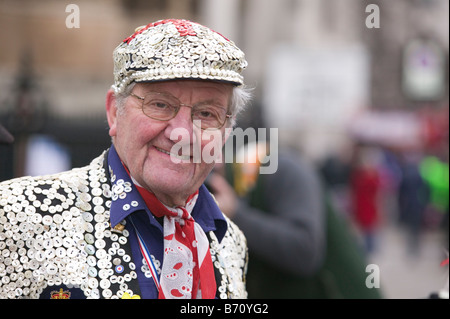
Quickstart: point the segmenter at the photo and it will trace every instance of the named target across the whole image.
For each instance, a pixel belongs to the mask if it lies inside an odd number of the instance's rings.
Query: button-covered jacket
[[[10,298],[59,299],[138,298],[140,294],[137,273],[146,269],[137,269],[133,260],[128,231],[123,227],[111,227],[109,216],[112,192],[110,179],[105,164],[106,152],[85,167],[47,176],[18,178],[0,183],[0,299]],[[215,269],[218,298],[246,298],[245,279],[247,267],[247,247],[244,235],[230,220],[226,219],[228,223],[227,232],[220,242],[212,231],[207,234],[210,241],[210,249]]]

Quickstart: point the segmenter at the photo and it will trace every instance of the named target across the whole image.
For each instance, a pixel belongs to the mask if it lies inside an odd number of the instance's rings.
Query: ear
[[[106,113],[109,126],[109,134],[112,138],[116,135],[117,129],[117,112],[118,112],[116,104],[116,99],[114,91],[110,89],[107,93],[106,98]]]

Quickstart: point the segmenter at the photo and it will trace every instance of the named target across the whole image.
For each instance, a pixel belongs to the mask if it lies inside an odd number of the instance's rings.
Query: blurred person
[[[420,172],[422,176],[425,180],[430,188],[430,201],[433,208],[437,211],[443,213],[448,212],[449,206],[449,166],[448,162],[436,156],[429,155],[424,157],[420,164]]]
[[[419,165],[420,157],[418,154],[405,153],[400,155],[399,161],[402,174],[398,189],[398,207],[401,218],[401,222],[404,223],[408,231],[408,249],[411,254],[415,255],[419,253],[421,232],[423,227],[424,217],[425,211],[429,201],[429,192],[426,184],[420,173]]]
[[[249,298],[307,298],[321,299],[344,298],[381,298],[380,291],[366,288],[366,263],[341,213],[336,211],[323,188],[318,172],[298,152],[287,149],[279,150],[279,169],[273,174],[260,174],[258,167],[265,161],[264,157],[268,148],[266,142],[258,142],[257,147],[246,146],[249,158],[254,158],[250,150],[258,152],[255,163],[247,161],[224,165],[218,164],[207,180],[207,185],[213,193],[222,211],[234,221],[246,234],[249,250],[249,264],[247,280],[247,287]]]
[[[330,154],[323,160],[320,166],[320,172],[326,187],[330,195],[330,199],[339,211],[344,213],[349,211],[349,191],[350,169],[349,159],[343,158],[348,155],[347,149],[340,151],[340,154]],[[345,151],[347,154],[343,154]]]
[[[295,281],[295,276],[308,276],[314,274],[322,265],[325,252],[325,220],[324,207],[319,180],[314,171],[305,160],[291,152],[279,151],[278,168],[276,174],[259,175],[259,167],[251,168],[252,163],[233,164],[232,171],[234,188],[219,174],[212,174],[207,181],[222,211],[238,225],[246,235],[249,248],[249,266],[247,282],[247,287],[250,298],[296,298],[298,285]],[[252,150],[265,149],[265,144],[260,144]],[[256,192],[257,187],[265,186]],[[240,200],[234,189],[240,194]],[[248,174],[251,169],[252,173]]]
[[[191,21],[170,19],[158,21],[139,28],[114,49],[114,84],[106,95],[106,112],[112,146],[87,166],[48,176],[18,178],[0,183],[0,245],[3,256],[0,260],[0,298],[26,298],[57,299],[99,298],[146,299],[246,298],[245,283],[247,251],[245,236],[220,210],[203,183],[215,164],[203,157],[194,162],[192,153],[197,146],[201,151],[212,143],[220,149],[226,139],[225,130],[233,125],[234,118],[249,98],[241,73],[247,64],[242,51],[231,41],[208,28]],[[202,135],[216,133],[217,138],[207,144]]]
[[[354,163],[352,167],[350,179],[351,205],[353,219],[358,229],[362,235],[365,251],[369,254],[373,253],[376,248],[376,234],[378,230],[379,222],[379,198],[381,183],[380,174],[378,170],[378,153],[376,149],[372,147],[357,145],[355,149],[355,154]]]
[[[437,213],[440,218],[441,224],[446,237],[444,243],[448,250],[449,244],[449,168],[448,145],[448,136],[447,139],[443,142],[439,151],[434,154],[429,154],[425,156],[419,164],[420,174],[425,181],[429,189],[429,213]]]

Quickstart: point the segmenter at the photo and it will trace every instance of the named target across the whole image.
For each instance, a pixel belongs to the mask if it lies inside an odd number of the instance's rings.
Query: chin
[[[152,176],[147,176],[144,181],[149,186],[150,190],[154,192],[158,192],[166,194],[177,194],[190,193],[190,190],[193,189],[192,193],[195,192],[195,187],[192,183],[192,176],[185,174],[178,174],[171,172],[164,174],[163,171],[160,171],[156,174],[152,174]]]
[[[205,167],[201,164],[188,163],[182,164],[164,164],[153,162],[146,162],[150,165],[145,165],[144,179],[144,183],[149,186],[151,191],[167,194],[186,194],[188,196],[198,190],[206,178],[213,167],[213,165],[209,165]]]

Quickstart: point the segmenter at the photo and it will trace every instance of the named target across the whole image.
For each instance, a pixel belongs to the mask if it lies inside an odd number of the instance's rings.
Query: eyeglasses
[[[181,103],[176,97],[166,93],[151,92],[142,97],[132,93],[130,95],[142,101],[142,110],[145,115],[150,118],[161,121],[168,121],[174,118],[177,114],[182,106],[191,108],[191,119],[196,126],[204,130],[213,130],[222,128],[226,122],[232,115],[227,113],[226,109],[209,101],[196,104],[192,106]]]

